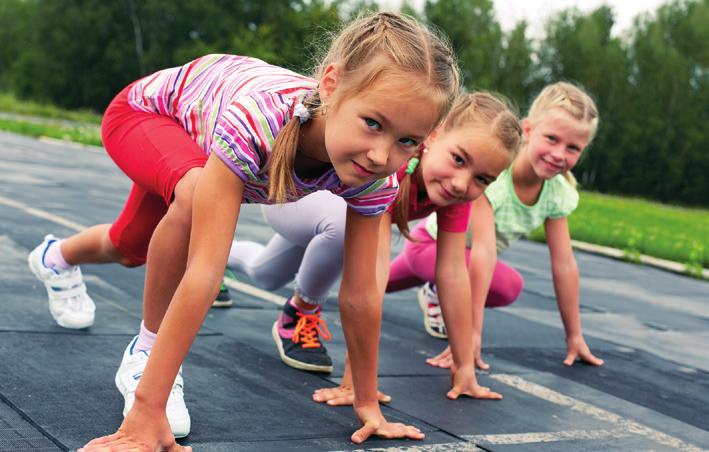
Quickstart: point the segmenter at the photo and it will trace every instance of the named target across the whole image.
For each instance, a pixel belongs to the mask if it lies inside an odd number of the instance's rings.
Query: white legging
[[[301,297],[309,303],[320,304],[326,301],[330,289],[342,272],[344,237],[347,203],[341,198],[327,191],[318,191],[295,202],[277,205],[262,205],[262,211],[266,221],[276,233],[265,247],[259,243],[247,241],[233,241],[228,262],[230,268],[246,274],[258,285],[267,290],[273,290],[283,286],[295,278],[296,289]]]

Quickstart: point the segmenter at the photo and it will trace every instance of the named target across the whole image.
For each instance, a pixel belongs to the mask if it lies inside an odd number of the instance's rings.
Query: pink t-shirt
[[[412,177],[410,187],[408,221],[414,220],[426,217],[431,213],[436,212],[438,230],[444,230],[448,232],[463,232],[467,231],[470,216],[471,202],[464,202],[442,207],[435,205],[427,196],[422,200],[418,200],[418,195],[419,187],[417,183],[416,178]],[[399,182],[404,178],[407,165],[405,163],[396,173]],[[394,203],[388,207],[387,211],[392,214],[392,218],[395,223],[396,215],[394,211]]]

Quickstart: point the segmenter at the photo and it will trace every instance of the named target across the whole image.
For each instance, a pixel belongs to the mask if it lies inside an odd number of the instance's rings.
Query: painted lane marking
[[[0,196],[0,203],[23,211],[33,216],[51,221],[57,224],[61,225],[78,232],[88,227],[42,210],[34,208],[25,204]]]
[[[283,306],[287,300],[287,298],[280,296],[245,283],[243,283],[229,277],[224,277],[224,284],[229,287],[249,295],[254,296],[275,304],[279,306]]]
[[[430,452],[479,452],[484,450],[479,448],[472,443],[461,441],[459,442],[434,444],[417,446],[387,447],[389,448],[371,448],[352,450],[348,452]],[[346,452],[344,451],[335,451],[338,452]]]
[[[681,450],[687,452],[699,452],[703,450],[677,438],[595,406],[562,394],[540,385],[528,381],[519,376],[506,374],[494,374],[489,377],[516,389],[552,403],[563,406],[605,422],[614,424],[620,429],[669,447],[673,450]]]
[[[600,430],[573,430],[554,432],[522,433],[512,434],[474,435],[463,435],[462,437],[471,442],[495,445],[511,445],[550,442],[576,440],[586,440],[620,438],[632,436],[629,432],[620,429]]]

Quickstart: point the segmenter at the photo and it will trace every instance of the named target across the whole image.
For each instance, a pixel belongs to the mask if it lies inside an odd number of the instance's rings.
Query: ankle
[[[313,314],[318,311],[320,307],[318,304],[314,304],[306,302],[297,292],[289,301],[290,305],[294,307],[300,312],[306,314]]]
[[[64,240],[56,240],[49,245],[45,253],[43,260],[43,264],[48,268],[54,268],[64,270],[71,268],[73,265],[67,262],[64,257],[61,250],[61,245]]]
[[[149,330],[145,325],[144,320],[141,323],[139,336],[134,347],[133,346],[132,354],[140,351],[150,352],[153,346],[157,336],[157,334]]]

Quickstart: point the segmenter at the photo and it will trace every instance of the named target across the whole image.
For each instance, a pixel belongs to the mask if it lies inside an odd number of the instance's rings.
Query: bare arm
[[[201,326],[219,286],[232,240],[242,199],[243,181],[213,154],[209,159],[195,189],[194,195],[191,234],[186,270],[167,311],[159,331],[147,365],[136,392],[136,405],[159,406],[164,410],[175,376]],[[215,199],[219,199],[221,208],[213,208]]]
[[[113,450],[117,448],[128,450],[155,450],[188,451],[192,449],[176,444],[166,417],[165,408],[176,375],[199,329],[217,291],[223,272],[237,220],[243,192],[243,182],[214,155],[209,158],[194,191],[191,236],[186,271],[172,299],[160,328],[143,375],[137,388],[135,403],[116,433],[89,442],[82,450]],[[211,209],[215,199],[219,199],[225,208]]]
[[[448,333],[449,344],[452,351],[453,363],[451,367],[452,387],[447,396],[452,399],[456,399],[461,395],[467,395],[475,398],[502,399],[501,395],[479,385],[475,373],[475,368],[472,324],[472,307],[470,283],[465,267],[465,233],[455,233],[439,230],[437,241],[436,282],[438,294]]]
[[[600,365],[604,362],[593,355],[584,341],[581,325],[579,302],[579,290],[580,280],[578,266],[573,253],[567,218],[547,219],[545,223],[545,232],[550,253],[552,273],[558,308],[561,316],[565,331],[568,351],[565,363],[570,366],[578,355],[585,361],[595,365]]]
[[[345,234],[344,259],[343,275],[339,293],[339,301],[342,323],[347,345],[355,390],[354,406],[376,403],[377,356],[381,319],[381,306],[383,298],[383,290],[378,283],[381,277],[376,273],[379,259],[378,247],[380,240],[388,242],[386,238],[379,235],[381,217],[370,217],[359,215],[348,207]]]
[[[473,367],[473,352],[471,347],[472,327],[472,308],[470,284],[466,270],[465,261],[465,233],[455,233],[444,231],[439,229],[437,239],[437,252],[435,276],[438,295],[448,333],[448,339],[452,350],[454,365],[458,368],[469,366]]]
[[[495,226],[494,213],[487,197],[482,195],[472,203],[470,226],[472,234],[472,243],[470,252],[469,273],[472,298],[473,314],[473,334],[481,338],[483,328],[484,310],[497,258]]]
[[[348,208],[345,234],[344,267],[342,282],[339,293],[340,313],[348,349],[354,387],[354,409],[363,426],[354,433],[351,438],[355,443],[361,443],[373,434],[387,438],[402,438],[423,439],[424,435],[417,428],[403,424],[387,422],[381,413],[378,400],[377,385],[378,348],[380,334],[382,301],[388,273],[388,261],[390,241],[390,222],[388,214],[384,214],[384,220],[380,217],[365,217]]]

